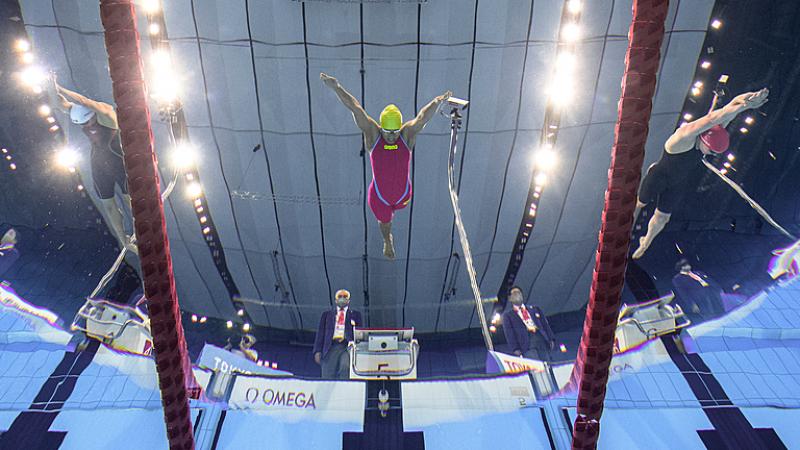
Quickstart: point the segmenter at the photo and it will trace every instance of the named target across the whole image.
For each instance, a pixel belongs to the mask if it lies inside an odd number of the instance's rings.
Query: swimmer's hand
[[[338,80],[334,77],[328,75],[324,73],[320,73],[320,78],[324,84],[330,88],[335,88],[338,84]]]
[[[750,109],[756,109],[764,105],[768,101],[769,89],[764,88],[755,92],[748,92],[735,97],[730,103],[731,106],[742,111]]]
[[[450,97],[453,95],[452,91],[448,90],[443,94],[437,97],[436,100],[436,101],[441,102],[445,101]]]

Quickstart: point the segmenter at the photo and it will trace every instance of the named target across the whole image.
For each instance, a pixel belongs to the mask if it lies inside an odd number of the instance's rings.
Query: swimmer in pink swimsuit
[[[340,100],[352,113],[356,123],[363,133],[365,148],[369,149],[373,178],[368,190],[368,203],[379,224],[384,241],[384,255],[390,259],[394,259],[395,253],[391,231],[391,222],[395,211],[403,208],[409,204],[412,194],[412,188],[409,175],[410,171],[411,152],[415,145],[416,137],[434,115],[439,105],[452,95],[450,91],[437,97],[421,109],[415,118],[403,124],[401,111],[394,105],[388,105],[381,113],[380,124],[368,115],[358,101],[340,85],[334,77],[321,73],[320,77],[324,84],[334,90]]]

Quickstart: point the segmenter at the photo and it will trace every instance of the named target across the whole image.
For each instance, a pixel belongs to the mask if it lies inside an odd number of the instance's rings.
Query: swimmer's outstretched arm
[[[376,132],[379,128],[377,122],[368,115],[356,98],[344,89],[340,84],[337,79],[321,72],[320,77],[324,84],[333,90],[341,102],[346,107],[352,112],[355,122],[361,131],[370,135]]]
[[[691,122],[682,127],[678,128],[666,142],[665,147],[667,153],[674,154],[683,153],[692,149],[698,136],[704,132],[717,125],[727,126],[738,114],[746,110],[758,108],[768,101],[769,90],[765,88],[755,92],[747,92],[736,97],[729,103],[722,108],[710,112],[706,115]]]
[[[72,104],[77,103],[93,110],[97,114],[99,122],[106,127],[118,129],[117,115],[112,105],[90,99],[78,93],[65,88],[59,85],[53,77],[53,88],[60,101],[60,108],[68,112]]]
[[[414,140],[417,135],[433,117],[439,105],[448,98],[452,96],[452,92],[448,90],[447,92],[435,98],[421,109],[416,117],[404,124],[403,128],[406,134],[407,140]]]

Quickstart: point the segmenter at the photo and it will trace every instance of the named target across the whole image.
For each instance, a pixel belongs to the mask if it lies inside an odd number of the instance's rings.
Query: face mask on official
[[[341,290],[336,293],[335,301],[336,307],[343,308],[348,306],[350,302],[350,296],[348,291]]]

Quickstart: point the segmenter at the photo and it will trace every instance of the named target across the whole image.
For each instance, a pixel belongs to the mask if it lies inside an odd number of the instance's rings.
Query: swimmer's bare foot
[[[646,242],[646,237],[641,237],[639,240],[639,248],[633,253],[632,258],[635,259],[640,259],[644,254],[648,248],[650,244]]]
[[[384,240],[384,247],[383,252],[385,257],[390,260],[394,260],[395,258],[395,251],[393,243],[393,239],[391,235],[389,235],[387,240]]]
[[[131,236],[126,236],[126,241],[127,241],[124,246],[125,247],[127,251],[131,252],[134,254],[138,255],[138,249],[136,237],[137,236],[133,235]]]

